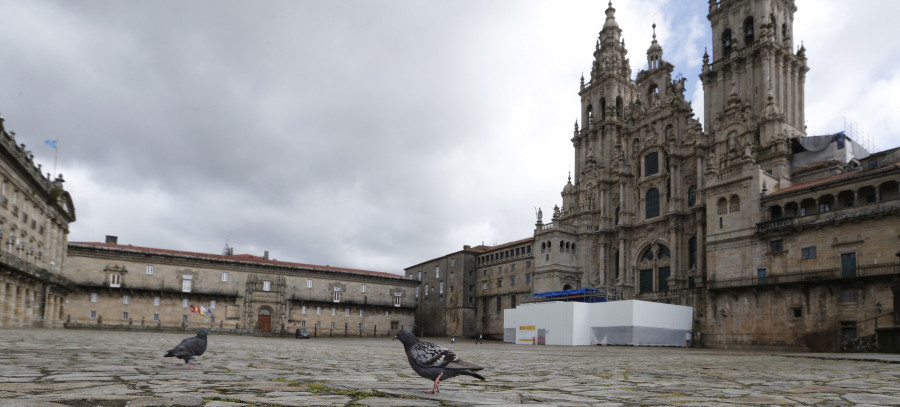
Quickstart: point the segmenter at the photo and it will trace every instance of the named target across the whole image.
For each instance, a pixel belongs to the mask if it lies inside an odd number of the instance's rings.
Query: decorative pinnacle
[[[656,40],[656,35],[655,30],[656,26],[655,21],[652,25],[653,33],[653,37],[652,35],[653,40]]]

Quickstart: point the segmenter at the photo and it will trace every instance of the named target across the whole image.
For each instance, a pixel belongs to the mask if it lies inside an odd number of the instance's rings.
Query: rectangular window
[[[96,293],[92,293],[90,299],[91,302],[97,302],[98,298],[98,294]]]
[[[159,314],[158,313],[154,313],[153,316],[153,321],[158,321],[156,322],[160,321],[159,316]]]
[[[209,309],[215,309],[216,305],[216,300],[210,300],[210,301]]]
[[[802,253],[802,258],[803,260],[810,259],[815,259],[816,257],[816,248],[817,247],[814,246],[810,247],[806,247],[801,249]]]
[[[653,269],[644,269],[639,271],[640,285],[640,293],[648,293],[653,291]]]
[[[313,280],[309,279],[307,281],[307,288],[312,288],[313,286]]]
[[[841,257],[842,277],[855,277],[857,265],[856,264],[856,253],[843,253]]]
[[[418,298],[419,298],[419,292],[420,290],[418,285],[415,289],[415,297]]]
[[[321,328],[321,321],[316,321],[316,323],[315,327],[317,328]]]
[[[339,291],[334,291],[333,294],[333,302],[338,303],[340,302],[341,298],[341,292]]]
[[[349,316],[350,314],[350,310],[349,308],[345,308],[345,316]]]
[[[503,267],[502,266],[498,266],[497,271],[499,272],[497,273],[502,273],[503,269]]]
[[[757,276],[758,280],[757,284],[760,285],[765,285],[766,283],[766,275],[767,269],[765,268],[758,268],[757,271]]]
[[[184,279],[182,282],[182,292],[187,292],[187,293],[191,292],[192,284],[192,280],[188,279]]]
[[[183,306],[183,308],[188,308],[189,306],[189,300],[185,298],[185,299],[182,300]]]
[[[128,312],[123,312],[122,314],[122,318],[123,320],[127,320],[129,319],[129,315]]]
[[[333,307],[331,309],[331,314],[332,316],[336,315],[336,309],[337,308]]]
[[[359,317],[363,317],[364,315],[363,309],[359,309]]]
[[[514,286],[515,284],[515,277],[510,277],[510,286]]]
[[[517,300],[517,296],[514,294],[510,296],[510,300],[511,308],[515,308],[516,306]]]
[[[840,295],[840,303],[856,303],[856,295],[855,297],[856,290],[852,288],[842,288]]]
[[[334,329],[336,324],[335,322],[331,322],[331,329]]]
[[[318,306],[317,309],[317,315],[321,315],[322,311],[321,306]]]
[[[151,275],[153,274],[154,270],[154,266],[152,265],[147,265],[146,268],[146,274]]]
[[[418,271],[418,281],[422,281],[422,271]]]
[[[303,305],[301,309],[302,314],[306,314],[307,312],[307,306],[305,305]]]
[[[530,274],[526,274],[525,277],[525,282],[526,284],[530,284],[531,282],[531,276]]]
[[[385,311],[385,316],[389,316],[389,311]]]
[[[97,318],[97,314],[95,310],[91,310],[90,313],[90,319],[95,319]]]
[[[110,287],[120,287],[121,285],[121,276],[118,274],[110,274]]]
[[[496,296],[496,313],[499,314],[502,312],[502,297],[498,296],[497,298]]]
[[[502,279],[497,279],[497,287],[500,288],[502,287]]]
[[[645,156],[645,167],[644,176],[648,176],[653,175],[659,172],[658,157],[658,152],[651,152]]]
[[[271,282],[269,281],[263,281],[263,291],[271,291]]]
[[[440,282],[439,283],[439,294],[443,294],[444,292],[444,282],[442,281]]]
[[[802,318],[802,307],[793,307],[792,309],[792,313],[794,318]]]
[[[488,283],[484,282],[483,283],[482,289],[487,289],[487,284]]]
[[[221,277],[221,281],[223,282],[227,282],[229,277],[228,274],[228,272],[222,272]]]
[[[510,271],[515,271],[515,264],[511,264],[510,267]]]
[[[455,258],[450,258],[450,267],[454,267],[455,265]]]
[[[130,296],[128,295],[124,295],[123,298],[123,304],[130,304]]]
[[[360,289],[362,293],[365,293],[367,288],[366,284],[361,284]]]
[[[440,278],[440,268],[441,267],[437,266],[435,268],[435,278]]]
[[[395,293],[393,302],[395,307],[400,307],[402,304],[402,297],[400,293]]]
[[[775,240],[770,242],[771,246],[771,252],[775,253],[779,253],[783,251],[783,240],[779,239],[780,240]]]
[[[363,330],[363,323],[359,323],[358,326],[358,330],[361,331]]]
[[[303,320],[302,319],[301,324],[300,326],[302,327],[306,327],[306,322],[307,321]]]
[[[188,322],[188,314],[187,316],[186,314],[182,316],[182,323],[185,324]]]
[[[155,306],[159,306],[160,304],[160,297],[154,297],[154,300],[153,305]]]
[[[427,298],[429,290],[429,286],[427,283],[424,288],[424,294]]]

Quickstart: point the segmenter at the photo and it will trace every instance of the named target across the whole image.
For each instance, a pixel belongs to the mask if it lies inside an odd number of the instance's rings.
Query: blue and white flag
[[[47,140],[46,139],[45,144],[55,149],[57,149],[57,140]]]

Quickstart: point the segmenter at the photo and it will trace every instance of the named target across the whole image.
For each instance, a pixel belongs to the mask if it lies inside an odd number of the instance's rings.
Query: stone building
[[[704,124],[695,119],[691,104],[684,99],[684,78],[672,77],[674,66],[663,59],[663,49],[654,36],[646,52],[647,66],[633,78],[614,8],[610,4],[594,50],[591,74],[580,83],[581,110],[572,137],[575,166],[548,223],[539,211],[534,231],[533,245],[531,293],[577,288],[597,288],[628,298],[693,306],[695,343],[705,346],[783,346],[831,351],[857,337],[873,334],[879,325],[900,325],[897,312],[900,295],[900,193],[900,148],[872,154],[843,132],[821,136],[807,135],[804,114],[805,49],[794,44],[793,23],[796,6],[792,0],[710,0],[708,17],[712,30],[711,55],[704,53],[700,76],[704,91]],[[503,295],[486,273],[476,286],[476,297],[483,301],[477,317],[488,318],[515,304],[489,301]]]
[[[70,242],[66,273],[75,283],[65,308],[66,318],[71,326],[122,325],[153,327],[209,327],[238,330],[257,329],[263,333],[290,333],[305,327],[313,336],[371,336],[414,326],[416,308],[415,293],[418,282],[390,273],[285,262],[247,254],[235,254],[227,246],[224,255],[196,253],[118,244],[116,237],[108,236],[106,243]],[[191,311],[193,306],[210,310],[204,315]]]
[[[33,326],[54,327],[60,326],[64,302],[71,289],[71,282],[61,274],[66,254],[66,243],[70,223],[75,221],[75,212],[71,197],[63,188],[62,174],[51,180],[51,174],[42,175],[42,165],[34,163],[32,153],[26,149],[25,144],[17,144],[15,133],[4,128],[4,120],[0,117],[0,327],[29,327]]]
[[[476,321],[475,272],[477,256],[486,250],[485,246],[471,247],[467,245],[462,250],[409,267],[404,270],[408,279],[419,283],[414,294],[417,302],[416,333],[421,336],[453,336],[464,337],[473,335],[478,328]]]

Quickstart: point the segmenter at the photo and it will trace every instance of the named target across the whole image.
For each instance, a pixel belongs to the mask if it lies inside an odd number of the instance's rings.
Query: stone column
[[[6,318],[7,294],[7,282],[0,280],[0,329],[7,326]]]
[[[10,315],[11,321],[10,326],[15,327],[22,327],[22,321],[19,316],[21,308],[21,301],[24,297],[24,293],[22,288],[14,284],[13,285],[13,296],[11,299]]]
[[[29,327],[33,325],[35,314],[35,303],[37,298],[36,291],[28,288],[25,299],[24,308],[23,307],[24,315],[24,320],[25,326]]]

